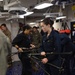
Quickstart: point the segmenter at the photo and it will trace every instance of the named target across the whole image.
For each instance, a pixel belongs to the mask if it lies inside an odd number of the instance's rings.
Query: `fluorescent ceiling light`
[[[35,21],[37,22],[35,23],[38,23],[44,20],[45,19],[40,19]]]
[[[61,19],[63,19],[67,17],[65,16],[59,16],[61,17],[57,17],[56,20]]]
[[[35,6],[34,9],[43,9],[53,5],[52,3],[48,2],[45,2],[41,3]]]
[[[4,1],[2,0],[0,0],[0,1]]]
[[[43,19],[39,20],[41,21],[45,20]]]
[[[46,15],[45,18],[50,17],[57,17],[55,16]]]
[[[28,16],[34,13],[35,12],[26,12],[26,14],[20,15],[19,16],[20,18],[24,18],[24,16]]]
[[[54,15],[59,13],[44,13],[43,16],[44,14],[46,18],[49,17],[57,17]]]
[[[33,14],[35,12],[25,12],[27,13],[23,15],[26,16]]]
[[[30,22],[32,23],[28,23],[31,25],[37,24],[34,22]]]
[[[24,18],[24,15],[19,15],[19,18]]]

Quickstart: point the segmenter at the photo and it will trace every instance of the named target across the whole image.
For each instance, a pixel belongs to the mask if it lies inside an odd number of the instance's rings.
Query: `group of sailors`
[[[24,25],[22,28],[22,32],[17,35],[13,40],[12,42],[12,46],[16,48],[18,51],[18,56],[21,61],[22,65],[22,74],[20,75],[32,75],[32,71],[37,64],[38,62],[39,65],[39,63],[38,61],[39,61],[43,64],[43,68],[45,69],[41,69],[44,71],[44,75],[71,75],[70,68],[70,60],[73,56],[74,54],[75,46],[74,44],[70,44],[72,43],[70,38],[65,34],[62,34],[62,35],[57,31],[53,29],[53,27],[54,21],[49,18],[45,18],[44,20],[40,22],[40,26],[42,31],[43,31],[43,35],[41,35],[41,34],[37,29],[37,27],[33,27],[32,29],[29,25]],[[68,53],[64,55],[60,54],[63,52],[70,52],[70,54]],[[36,59],[38,60],[37,62],[36,62],[35,58]],[[32,51],[27,51],[30,49]],[[30,56],[28,55],[31,54]],[[32,54],[33,52],[33,56]],[[37,66],[36,68],[38,68]],[[66,46],[68,47],[65,47]]]

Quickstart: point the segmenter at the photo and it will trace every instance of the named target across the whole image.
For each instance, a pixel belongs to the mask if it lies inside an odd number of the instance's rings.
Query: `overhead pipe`
[[[8,7],[21,3],[21,2],[17,0],[18,1],[15,1],[11,3],[7,4]]]

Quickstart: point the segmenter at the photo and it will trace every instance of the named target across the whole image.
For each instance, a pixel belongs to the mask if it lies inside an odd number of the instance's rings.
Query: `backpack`
[[[71,50],[74,54],[75,52],[75,46],[72,41],[67,35],[63,33],[61,34],[59,33],[61,40],[61,42],[62,52],[71,52]]]
[[[69,54],[63,55],[60,56],[64,59],[66,60],[63,62],[63,66],[65,70],[64,71],[65,73],[74,75],[75,73],[75,64],[74,66],[75,62],[75,56],[74,58],[75,52],[75,46],[72,41],[67,35],[63,33],[61,34],[59,33],[61,39],[61,43],[62,51],[60,51],[64,53],[67,52],[72,52],[72,54],[67,55]]]
[[[71,53],[75,54],[75,45],[72,41],[68,36],[67,34],[63,33],[59,33],[58,31],[54,30],[55,32],[59,34],[61,41],[61,53],[64,52],[73,52]],[[54,36],[55,37],[53,34],[53,39],[55,40]],[[64,54],[63,56],[65,56]],[[67,54],[66,56],[68,56]]]

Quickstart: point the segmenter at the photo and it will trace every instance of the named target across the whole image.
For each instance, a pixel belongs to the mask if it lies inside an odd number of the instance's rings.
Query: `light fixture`
[[[19,16],[20,18],[24,18],[24,16],[28,16],[34,13],[35,12],[26,12],[26,14],[20,15]]]
[[[23,15],[26,16],[33,14],[35,12],[25,12],[27,13]]]
[[[41,3],[36,5],[34,8],[35,9],[42,9],[52,6],[53,4],[49,2],[45,1]]]
[[[4,1],[2,0],[0,0],[0,1]]]
[[[47,17],[56,18],[56,15],[60,13],[45,13],[42,15],[45,15],[46,19]]]
[[[60,16],[56,18],[56,20],[61,19],[63,19],[67,17],[65,16]]]
[[[45,15],[45,18],[50,17],[57,17],[54,15]]]
[[[39,20],[41,21],[45,20],[43,19]]]
[[[11,15],[12,14],[17,15],[15,14],[21,15],[25,14],[27,10],[27,8],[23,7],[10,7],[8,11]]]
[[[57,17],[55,16],[46,15],[45,18],[52,17]]]
[[[32,22],[28,24],[32,25],[35,25],[37,23],[34,22]]]
[[[63,10],[65,8],[66,2],[64,0],[62,3]]]

